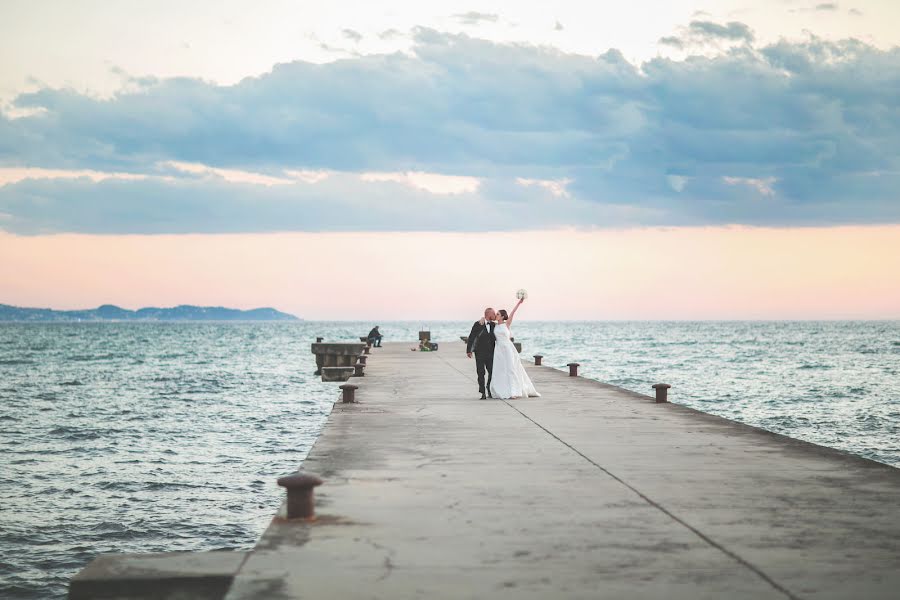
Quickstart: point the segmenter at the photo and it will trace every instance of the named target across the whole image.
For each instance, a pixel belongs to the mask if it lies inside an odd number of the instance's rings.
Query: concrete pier
[[[442,343],[439,352],[409,352],[410,343],[384,344],[368,363],[352,403],[338,403],[303,467],[325,481],[316,490],[316,520],[286,520],[284,506],[241,566],[226,597],[230,600],[309,598],[827,598],[892,599],[900,596],[900,470],[714,417],[678,405],[674,387],[667,403],[546,367],[526,367],[542,398],[479,401],[473,361],[466,359],[462,343]]]

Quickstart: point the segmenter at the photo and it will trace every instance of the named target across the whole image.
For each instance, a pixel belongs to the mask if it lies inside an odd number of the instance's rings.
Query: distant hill
[[[73,321],[293,321],[300,320],[296,316],[281,312],[271,308],[259,308],[248,310],[243,310],[220,307],[207,307],[184,305],[168,308],[145,307],[134,311],[107,304],[94,309],[78,310],[58,310],[39,308],[26,308],[0,304],[0,321],[68,322]]]

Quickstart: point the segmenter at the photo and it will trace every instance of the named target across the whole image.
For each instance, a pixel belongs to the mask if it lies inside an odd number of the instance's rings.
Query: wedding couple
[[[492,398],[505,399],[527,397],[540,397],[519,358],[518,353],[511,339],[510,326],[517,310],[525,298],[521,297],[510,313],[503,309],[496,311],[490,307],[484,310],[484,318],[475,322],[467,339],[467,356],[471,359],[474,353],[478,378],[478,382],[481,399]],[[487,372],[487,384],[485,384],[485,372]]]

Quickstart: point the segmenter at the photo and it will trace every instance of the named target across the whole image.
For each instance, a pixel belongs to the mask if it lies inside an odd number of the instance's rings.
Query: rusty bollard
[[[323,337],[316,337],[316,343],[322,343],[324,339]]]
[[[364,376],[364,371],[365,365],[361,363],[358,363],[354,365],[354,372],[353,376],[356,377],[360,377]]]
[[[277,480],[278,485],[286,488],[287,494],[287,519],[310,519],[314,517],[314,488],[324,482],[319,477],[311,473],[298,472],[282,477]]]
[[[363,365],[366,365],[367,357],[367,356],[363,354],[358,357],[358,362]]]
[[[672,386],[664,383],[658,383],[651,386],[655,389],[656,395],[656,403],[664,403],[668,402],[667,397],[667,390]]]
[[[367,345],[364,349],[365,354],[370,354],[371,345]]]
[[[350,384],[346,384],[339,386],[343,393],[342,399],[343,403],[355,403],[355,390],[358,389],[358,386]]]
[[[577,377],[578,375],[578,367],[581,365],[578,363],[568,363],[567,365],[569,368],[569,376],[572,377]]]
[[[538,354],[533,356],[535,366],[541,366],[542,364],[542,360],[543,356]]]

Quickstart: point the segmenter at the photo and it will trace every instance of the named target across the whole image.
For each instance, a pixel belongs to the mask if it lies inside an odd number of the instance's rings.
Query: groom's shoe
[[[487,397],[489,398],[493,398],[493,397],[488,391]]]
[[[483,392],[481,395],[481,399],[486,399],[486,396]]]

